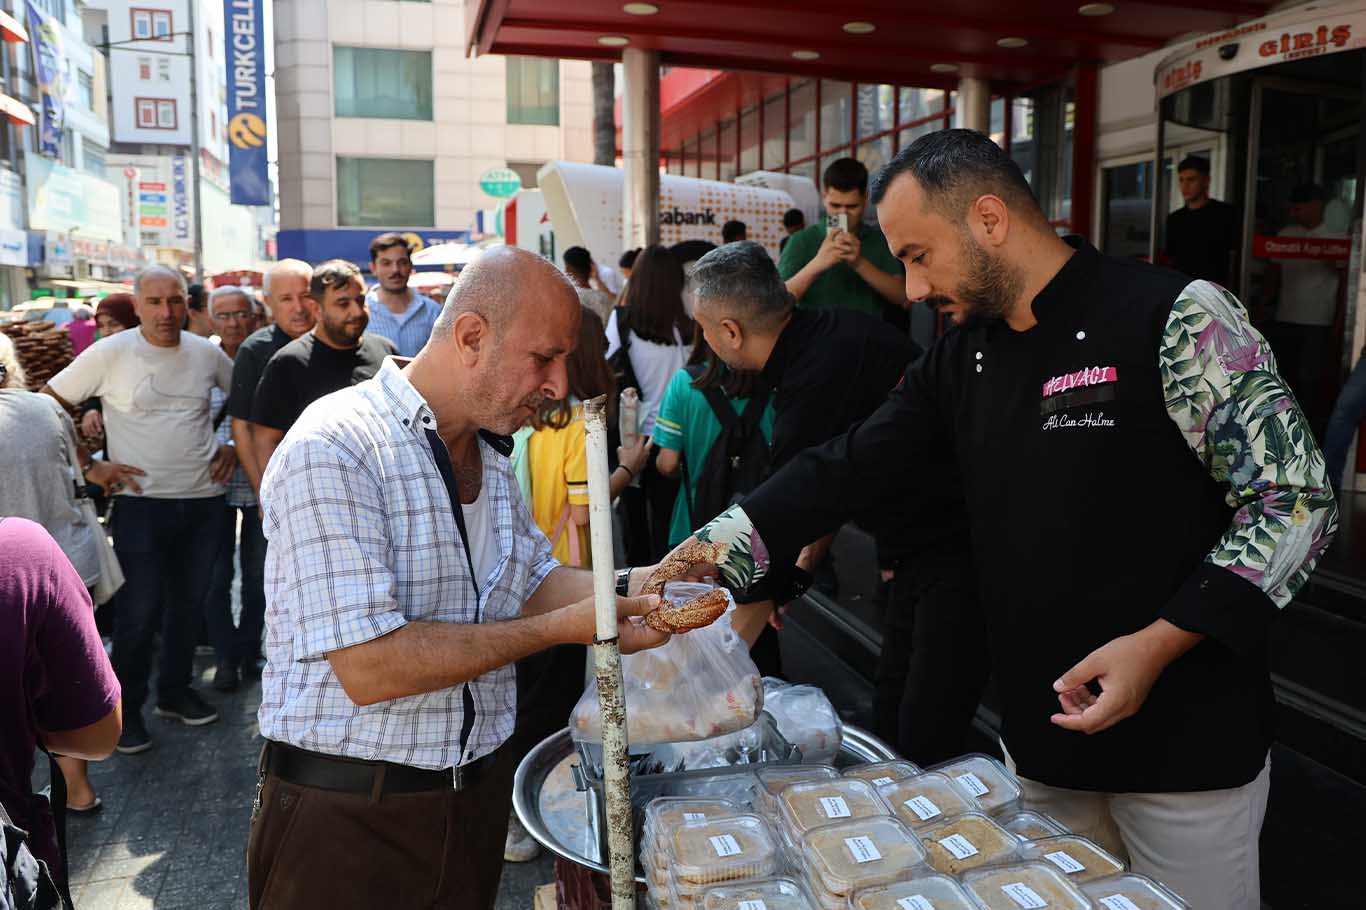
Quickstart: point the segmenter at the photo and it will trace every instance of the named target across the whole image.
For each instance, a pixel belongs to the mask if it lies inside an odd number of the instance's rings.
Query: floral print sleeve
[[[1212,283],[1197,280],[1186,287],[1172,307],[1163,332],[1159,355],[1167,411],[1212,477],[1227,488],[1226,501],[1236,510],[1230,527],[1204,563],[1227,570],[1256,586],[1277,607],[1285,607],[1304,583],[1335,533],[1339,512],[1327,480],[1324,459],[1301,410],[1279,372],[1267,341],[1251,326],[1246,310],[1231,293]]]
[[[727,587],[738,592],[751,591],[768,573],[770,566],[769,553],[748,515],[738,505],[730,508],[697,531],[694,537],[704,542],[725,544],[726,550],[717,567]]]

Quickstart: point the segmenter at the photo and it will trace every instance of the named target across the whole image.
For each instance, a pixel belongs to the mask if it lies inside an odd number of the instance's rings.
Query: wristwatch
[[[616,593],[620,596],[629,596],[629,587],[632,567],[627,567],[616,570],[615,575],[615,585]]]

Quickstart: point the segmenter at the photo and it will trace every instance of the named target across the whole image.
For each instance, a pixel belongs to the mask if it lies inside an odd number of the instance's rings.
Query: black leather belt
[[[466,789],[477,783],[494,763],[496,751],[459,767],[440,770],[428,770],[389,762],[364,760],[319,754],[275,741],[267,741],[262,760],[265,771],[289,783],[328,790],[366,794],[393,794]]]

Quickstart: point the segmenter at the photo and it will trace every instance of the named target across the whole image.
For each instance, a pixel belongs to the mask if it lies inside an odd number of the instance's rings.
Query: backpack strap
[[[551,538],[552,549],[564,534],[569,531],[568,545],[569,545],[570,564],[577,567],[582,566],[578,528],[571,520],[571,505],[566,502]]]

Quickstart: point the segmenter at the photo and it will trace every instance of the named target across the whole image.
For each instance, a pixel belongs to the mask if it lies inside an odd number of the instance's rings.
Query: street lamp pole
[[[193,257],[194,283],[203,283],[203,239],[200,176],[201,164],[199,118],[199,101],[197,87],[198,76],[197,68],[195,13],[196,0],[188,2],[188,54],[190,66],[189,90],[190,94],[190,123],[191,137],[193,220]]]

